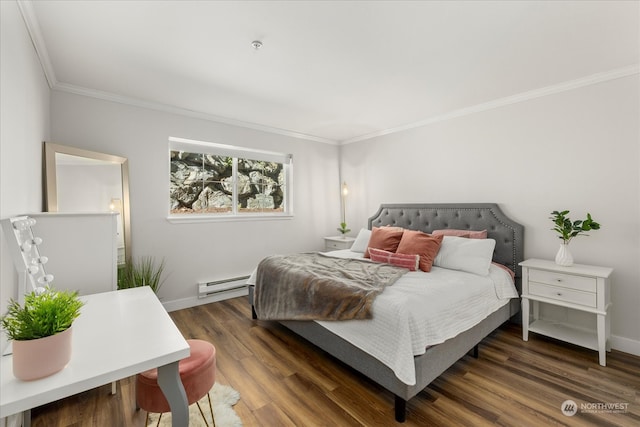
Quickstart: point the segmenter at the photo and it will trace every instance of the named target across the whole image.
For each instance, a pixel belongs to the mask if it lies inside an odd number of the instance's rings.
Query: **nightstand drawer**
[[[338,250],[348,248],[347,244],[345,242],[341,242],[333,240],[328,240],[325,242],[326,250]]]
[[[529,272],[529,281],[566,288],[595,293],[597,280],[593,277],[578,276],[542,270],[531,269]]]
[[[325,243],[325,250],[328,251],[350,249],[354,242],[355,238],[348,236],[338,236],[334,237],[324,237]]]
[[[585,292],[559,287],[542,284],[533,282],[529,282],[529,294],[532,295],[542,296],[548,298],[556,300],[581,305],[591,307],[596,307],[597,303],[596,293]]]

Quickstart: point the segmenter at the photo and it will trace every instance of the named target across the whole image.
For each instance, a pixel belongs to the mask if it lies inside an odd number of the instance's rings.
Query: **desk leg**
[[[186,427],[189,423],[188,403],[185,390],[179,376],[178,365],[178,361],[158,367],[158,383],[168,402],[172,413],[172,427]]]
[[[22,422],[22,426],[25,427],[31,427],[31,409],[29,409],[24,411],[23,411],[22,415],[23,417]]]

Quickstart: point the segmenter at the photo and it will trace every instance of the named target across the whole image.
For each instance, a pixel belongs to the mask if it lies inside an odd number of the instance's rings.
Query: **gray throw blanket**
[[[254,307],[259,319],[272,320],[338,320],[371,318],[371,307],[375,297],[409,270],[408,269],[356,259],[341,259],[324,256],[318,253],[270,256],[261,261],[257,268],[254,301]]]

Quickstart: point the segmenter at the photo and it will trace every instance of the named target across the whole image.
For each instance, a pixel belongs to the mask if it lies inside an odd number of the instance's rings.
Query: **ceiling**
[[[640,3],[635,1],[205,1],[48,1],[22,2],[21,8],[52,88],[170,110],[259,129],[333,143],[350,142],[497,105],[638,72]],[[251,45],[252,40],[261,40],[264,46],[256,51]]]

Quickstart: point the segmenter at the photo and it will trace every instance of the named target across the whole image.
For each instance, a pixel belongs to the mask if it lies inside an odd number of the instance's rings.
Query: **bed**
[[[423,353],[415,356],[404,367],[412,375],[409,380],[398,373],[397,367],[383,362],[378,357],[374,357],[369,350],[365,351],[360,343],[355,344],[341,335],[340,328],[353,321],[328,323],[320,321],[280,320],[281,324],[384,387],[395,395],[395,419],[403,423],[406,419],[406,403],[464,355],[472,351],[477,358],[479,342],[501,325],[519,312],[520,303],[518,298],[511,298],[474,325],[439,344],[428,346]],[[487,230],[487,237],[496,241],[493,253],[493,261],[510,269],[515,277],[516,297],[521,293],[520,280],[521,271],[518,265],[523,259],[524,227],[507,217],[495,203],[468,204],[383,204],[368,221],[368,228],[390,226],[430,233],[434,230],[448,229],[469,230]],[[255,288],[250,280],[249,287],[249,299],[252,306],[253,317],[257,319],[253,303]],[[377,299],[384,297],[388,291],[386,289]]]

